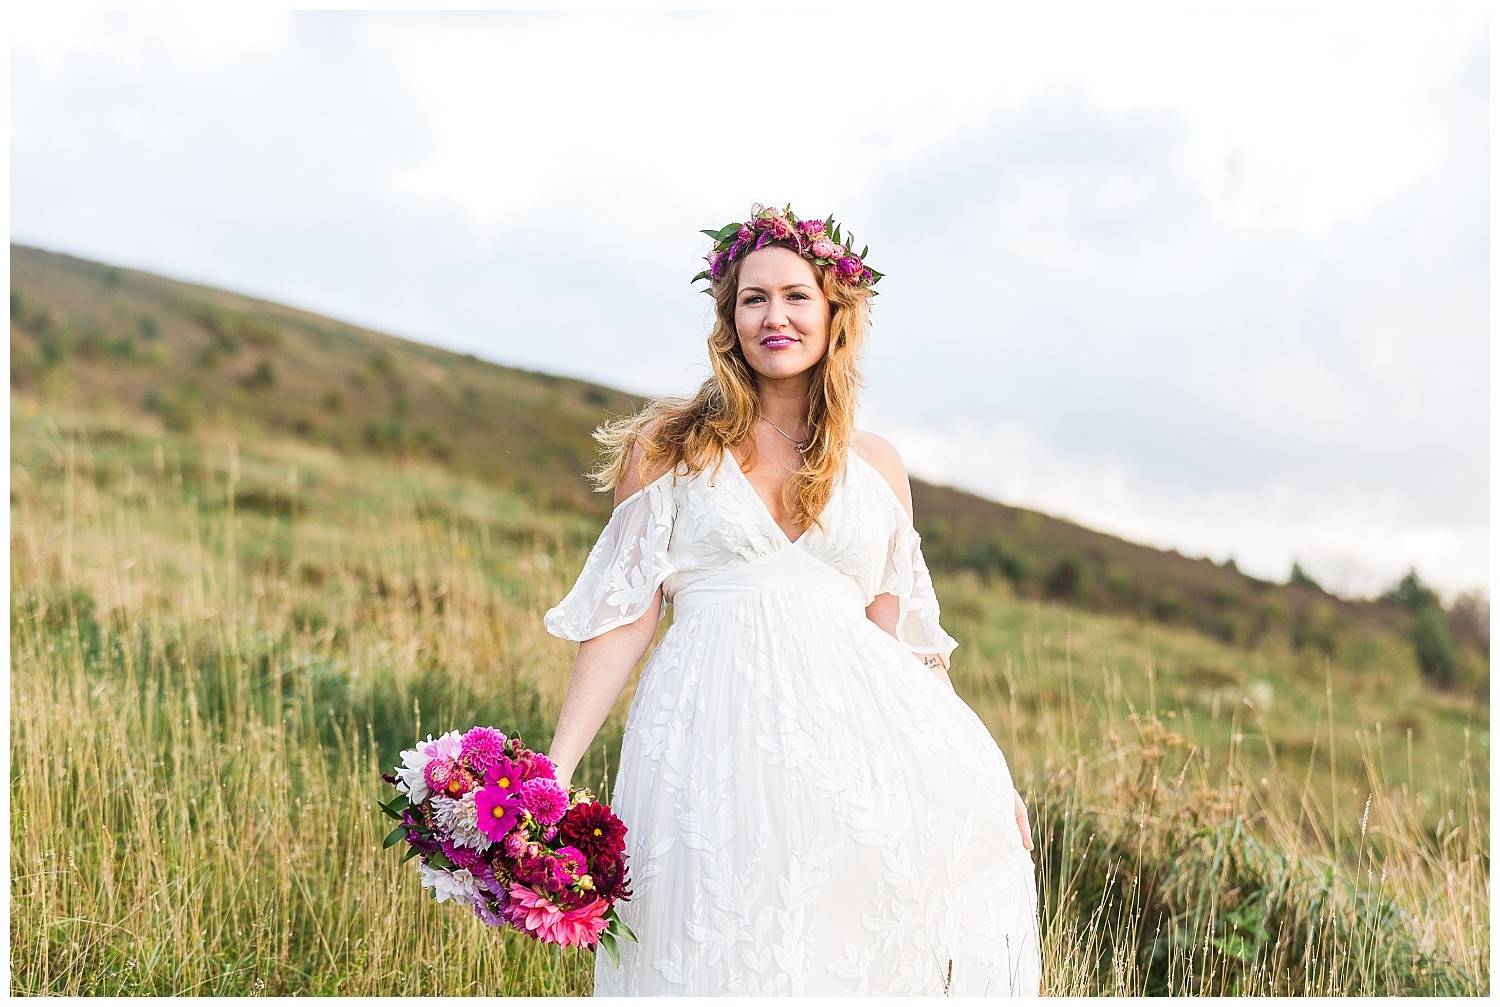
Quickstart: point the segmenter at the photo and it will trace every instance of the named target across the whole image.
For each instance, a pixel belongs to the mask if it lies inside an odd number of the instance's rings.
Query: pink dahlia
[[[568,798],[566,793],[554,779],[543,777],[524,781],[517,792],[521,806],[532,814],[535,819],[544,826],[556,823],[563,817],[568,808]]]
[[[481,858],[480,851],[456,845],[450,840],[444,838],[440,843],[440,848],[449,861],[453,863],[455,868],[464,869],[472,868]]]
[[[601,898],[569,910],[560,909],[548,898],[525,885],[511,884],[509,891],[509,900],[503,911],[512,925],[541,939],[564,946],[593,946],[609,923],[604,917],[609,904]]]
[[[507,834],[502,842],[502,851],[507,857],[518,858],[526,851],[527,839],[524,829],[516,829]]]
[[[519,821],[522,805],[516,794],[503,788],[497,783],[489,783],[480,789],[474,797],[478,830],[492,841],[503,841]]]
[[[424,780],[431,792],[457,799],[467,794],[474,784],[472,778],[454,758],[439,756],[430,761],[424,771]]]
[[[521,777],[522,781],[541,778],[556,779],[556,768],[554,763],[546,756],[539,753],[528,753],[519,759],[522,770]]]
[[[482,776],[496,762],[503,757],[506,738],[501,732],[491,727],[477,726],[467,732],[462,739],[459,757],[470,769]]]

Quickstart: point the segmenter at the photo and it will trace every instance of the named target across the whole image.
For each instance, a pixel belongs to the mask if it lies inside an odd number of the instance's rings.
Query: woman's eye
[[[748,295],[742,302],[742,304],[747,305],[754,303],[762,299],[760,295]]]

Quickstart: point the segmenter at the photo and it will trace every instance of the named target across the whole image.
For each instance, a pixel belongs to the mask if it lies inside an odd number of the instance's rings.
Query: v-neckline
[[[771,525],[775,528],[785,543],[789,546],[795,547],[804,540],[812,529],[808,528],[803,530],[796,539],[792,539],[775,519],[769,506],[749,480],[732,449],[726,446],[724,450],[729,457],[744,486],[755,500]]]

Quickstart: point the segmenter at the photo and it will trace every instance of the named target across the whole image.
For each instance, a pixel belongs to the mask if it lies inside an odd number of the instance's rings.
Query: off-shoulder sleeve
[[[669,543],[674,516],[673,480],[669,472],[618,504],[585,561],[581,574],[568,594],[544,616],[544,627],[555,637],[582,642],[639,619],[649,607],[658,588],[674,570],[669,559]]]
[[[937,653],[947,664],[953,651],[958,645],[957,641],[944,631],[939,620],[939,607],[929,572],[920,548],[920,537],[902,508],[897,504],[896,526],[891,538],[885,567],[877,593],[890,593],[899,601],[899,613],[896,623],[896,639],[915,653]]]

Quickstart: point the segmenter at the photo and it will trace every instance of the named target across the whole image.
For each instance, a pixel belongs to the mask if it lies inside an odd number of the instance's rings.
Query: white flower
[[[419,804],[427,798],[430,792],[425,780],[425,770],[432,759],[440,755],[455,760],[460,750],[462,736],[460,732],[451,731],[434,740],[430,734],[426,741],[418,742],[415,749],[400,752],[404,765],[396,769],[395,774],[398,778],[397,789],[407,794],[412,805]]]
[[[462,905],[472,906],[476,896],[475,879],[468,869],[450,871],[421,864],[419,870],[423,888],[433,888],[435,900],[439,902],[451,900]]]
[[[433,805],[437,824],[456,846],[482,851],[492,845],[494,841],[480,831],[475,800],[477,791],[473,790],[456,799],[434,794]]]

